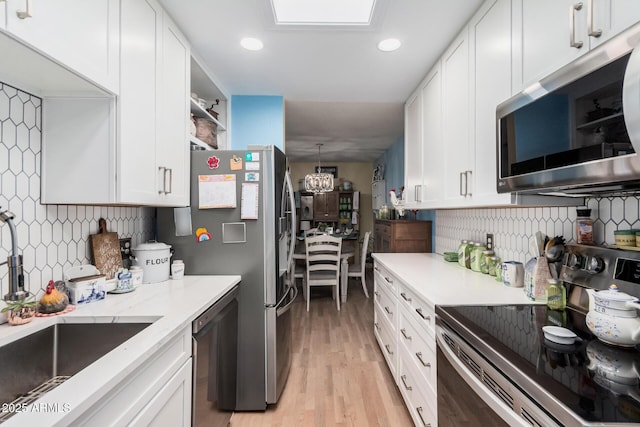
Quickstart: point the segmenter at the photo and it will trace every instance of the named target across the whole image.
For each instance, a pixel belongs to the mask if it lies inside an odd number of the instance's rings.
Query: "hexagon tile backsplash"
[[[26,287],[34,293],[44,289],[49,279],[62,280],[63,271],[74,265],[90,263],[89,235],[98,232],[98,218],[106,218],[109,231],[117,231],[120,238],[131,237],[133,245],[153,238],[155,220],[153,208],[60,205],[40,205],[41,126],[42,106],[40,98],[0,82],[0,207],[14,212],[19,249],[22,253]],[[11,249],[11,240],[8,226],[0,224],[0,262],[5,261]],[[7,268],[0,265],[0,290],[4,296],[7,292]]]
[[[575,224],[577,215],[575,207],[537,207],[535,208],[506,208],[484,209],[444,210],[436,212],[435,228],[436,252],[441,253],[456,250],[461,240],[485,241],[487,232],[494,234],[495,252],[503,260],[512,260],[525,262],[533,256],[529,250],[530,237],[538,230],[549,236],[562,235],[569,242],[576,242],[576,233]],[[615,244],[614,231],[620,229],[640,228],[639,208],[640,204],[640,196],[631,195],[622,197],[586,198],[586,204],[591,210],[591,217],[594,221],[594,243],[598,245],[611,245]]]

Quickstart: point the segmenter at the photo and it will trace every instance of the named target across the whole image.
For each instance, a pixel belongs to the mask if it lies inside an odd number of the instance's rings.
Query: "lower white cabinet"
[[[375,297],[374,310],[374,332],[383,354],[415,424],[419,426],[437,426],[437,378],[435,324],[435,314],[434,307],[426,301],[390,271],[376,261],[374,268],[374,293]]]
[[[140,368],[115,387],[95,405],[79,417],[77,421],[71,423],[72,426],[141,425],[165,426],[170,427],[189,426],[191,419],[191,387],[192,357],[191,329],[189,326],[155,352]]]

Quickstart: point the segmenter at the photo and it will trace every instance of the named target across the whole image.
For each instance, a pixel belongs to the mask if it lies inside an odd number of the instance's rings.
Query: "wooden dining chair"
[[[350,264],[348,268],[347,277],[347,284],[348,282],[348,278],[353,277],[360,278],[364,293],[367,298],[369,297],[366,285],[365,273],[366,259],[369,239],[371,232],[367,231],[365,234],[361,250],[361,260],[359,265],[354,264]]]
[[[305,238],[306,254],[306,277],[304,285],[305,287],[306,305],[307,311],[309,311],[310,293],[311,286],[333,286],[333,297],[336,301],[337,310],[340,310],[340,291],[339,293],[342,242],[342,238],[326,235],[318,235]]]

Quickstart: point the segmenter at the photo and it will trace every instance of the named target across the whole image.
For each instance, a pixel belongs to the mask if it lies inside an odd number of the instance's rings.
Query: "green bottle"
[[[548,308],[552,310],[564,310],[566,307],[566,289],[561,281],[552,278],[547,281],[546,295]]]

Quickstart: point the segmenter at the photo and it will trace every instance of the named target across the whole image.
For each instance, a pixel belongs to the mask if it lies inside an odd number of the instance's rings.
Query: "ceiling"
[[[218,84],[230,95],[282,95],[285,100],[285,151],[292,161],[317,161],[319,143],[325,144],[321,147],[321,161],[373,161],[404,135],[403,103],[483,0],[377,0],[371,25],[365,27],[309,26],[275,26],[270,0],[159,0],[190,41],[193,49],[219,80]],[[399,50],[392,52],[382,52],[375,47],[379,41],[390,37],[397,38],[403,43]],[[244,37],[258,37],[264,42],[264,48],[259,51],[247,51],[240,47],[239,40]]]

